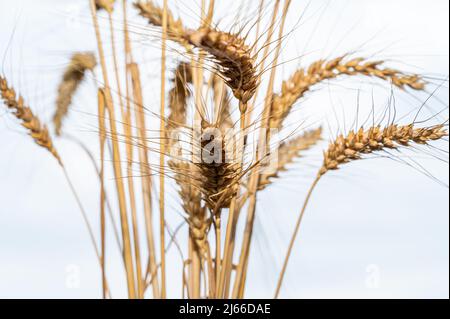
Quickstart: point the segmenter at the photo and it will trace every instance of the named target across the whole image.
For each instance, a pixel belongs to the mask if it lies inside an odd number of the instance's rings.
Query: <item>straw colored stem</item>
[[[132,79],[133,93],[133,97],[135,108],[134,110],[137,124],[137,133],[140,147],[138,149],[139,155],[140,173],[142,177],[141,184],[142,188],[146,234],[149,257],[148,258],[149,268],[150,273],[156,273],[158,268],[156,258],[156,252],[154,236],[153,216],[152,197],[152,172],[150,166],[150,160],[148,155],[149,149],[148,144],[146,123],[145,118],[145,114],[143,106],[142,89],[138,64],[132,63],[129,66]],[[160,298],[160,292],[158,276],[154,276],[152,283],[153,298]]]
[[[125,262],[125,269],[127,277],[128,294],[131,299],[135,299],[135,289],[132,253],[129,227],[127,215],[127,209],[125,192],[122,175],[121,166],[121,159],[118,141],[114,107],[112,103],[112,99],[108,77],[107,69],[103,47],[97,15],[96,5],[94,0],[90,0],[90,5],[92,18],[97,41],[97,45],[99,53],[105,85],[106,105],[109,114],[113,151],[113,165],[117,191],[119,199],[119,204],[121,220],[123,245],[123,251]]]
[[[133,145],[131,127],[131,121],[129,93],[129,89],[128,80],[126,80],[126,95],[127,107],[126,109],[123,101],[122,88],[119,72],[119,68],[114,31],[112,11],[108,11],[108,17],[110,29],[111,44],[113,55],[114,72],[115,76],[119,102],[121,109],[123,128],[125,136],[127,167],[127,176],[126,178],[128,186],[129,200],[132,226],[134,246],[134,252],[136,273],[137,293],[137,298],[143,298],[143,287],[141,263],[140,251],[139,232],[137,224],[137,213],[135,191],[133,176]],[[128,55],[126,55],[126,60],[125,62],[127,66],[126,72],[128,73],[128,63],[127,59]]]
[[[233,299],[238,297],[239,290],[242,291],[244,286],[244,278],[248,264],[250,246],[253,233],[254,220],[256,211],[256,196],[259,179],[259,170],[254,169],[251,175],[250,182],[250,191],[251,197],[247,217],[246,225],[239,263],[236,274],[236,278],[233,293]],[[258,160],[264,157],[267,140],[266,139],[268,126],[268,122],[275,78],[278,60],[281,48],[281,42],[284,30],[284,26],[291,0],[286,0],[283,11],[282,19],[279,31],[278,40],[275,56],[272,66],[273,66],[270,76],[264,107],[262,122],[259,138],[258,146],[256,155]],[[276,15],[278,10],[279,0],[275,4],[274,15]]]
[[[106,134],[105,127],[105,96],[103,90],[98,90],[98,110],[99,132],[100,156],[100,170],[99,174],[100,182],[100,206],[101,248],[102,279],[103,295],[104,300],[106,296],[106,236],[105,211],[105,201],[106,201],[104,177],[105,151]]]
[[[160,166],[160,191],[159,195],[160,217],[160,237],[161,271],[161,298],[166,299],[166,274],[165,251],[165,153],[166,143],[161,143]],[[168,24],[168,13],[167,0],[164,0],[162,30],[162,42],[161,65],[161,103],[160,114],[161,120],[160,124],[161,136],[166,136],[165,131],[165,84],[166,80],[165,76],[166,68],[166,47]]]
[[[274,298],[277,299],[279,295],[285,274],[287,267],[292,251],[297,236],[300,229],[301,224],[307,207],[313,192],[319,181],[320,181],[321,175],[318,175],[311,186],[307,194],[307,196],[302,208],[302,209],[295,226],[294,232],[290,241],[286,255],[280,275],[278,280],[275,294]]]
[[[127,1],[123,0],[124,38],[125,57],[126,75],[125,79],[126,85],[126,109],[125,124],[127,140],[128,171],[127,171],[131,199],[132,201],[132,217],[136,266],[136,274],[138,298],[143,299],[145,291],[145,284],[142,272],[140,236],[139,233],[134,191],[134,183],[132,178],[133,172],[133,154],[132,131],[132,120],[130,79],[132,83],[132,71],[130,66],[133,60],[128,28],[127,5]]]

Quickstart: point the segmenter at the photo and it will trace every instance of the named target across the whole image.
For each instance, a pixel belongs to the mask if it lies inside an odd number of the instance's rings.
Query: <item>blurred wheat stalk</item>
[[[133,8],[161,35],[161,65],[160,146],[157,150],[150,148],[144,105],[139,63],[134,60],[128,20],[128,1],[122,0],[123,32],[125,61],[119,61],[115,37],[114,18],[120,1],[106,0],[88,0],[97,41],[98,54],[76,52],[64,74],[58,92],[54,121],[56,135],[64,135],[63,121],[68,116],[72,98],[87,72],[94,72],[99,60],[104,86],[98,88],[98,133],[101,157],[97,167],[101,185],[99,199],[100,235],[96,236],[87,222],[102,271],[103,298],[110,296],[107,278],[106,245],[106,215],[114,219],[111,202],[105,191],[106,146],[110,146],[121,229],[114,229],[118,246],[122,253],[129,298],[143,298],[150,295],[155,298],[166,298],[166,235],[175,236],[166,226],[166,177],[173,178],[179,187],[179,196],[189,229],[189,237],[182,243],[188,247],[188,257],[180,268],[182,274],[183,296],[190,298],[244,298],[258,193],[276,182],[277,175],[305,151],[314,147],[322,138],[323,131],[320,127],[304,132],[272,149],[268,146],[274,134],[266,134],[270,128],[280,129],[296,103],[317,85],[337,78],[362,76],[378,78],[402,90],[424,90],[427,83],[419,76],[386,67],[384,62],[344,56],[328,60],[320,60],[305,68],[301,68],[282,84],[282,92],[274,93],[276,74],[285,31],[284,27],[291,1],[272,0],[271,23],[266,32],[262,32],[261,23],[265,1],[261,0],[253,36],[258,42],[247,44],[248,35],[232,34],[214,27],[215,0],[202,1],[201,26],[189,28],[170,11],[167,0],[160,7],[152,1],[136,1]],[[323,164],[309,192],[298,220],[280,275],[275,296],[279,295],[290,254],[312,191],[327,172],[371,153],[419,144],[423,145],[447,137],[446,123],[429,127],[417,127],[416,123],[380,125],[353,131],[332,141],[324,156]],[[1,98],[38,144],[47,150],[64,166],[47,129],[8,84],[6,78],[0,77]],[[244,161],[245,154],[251,151],[248,145],[246,133],[251,124],[260,128],[257,147],[250,164]],[[167,42],[179,45],[179,63],[174,72],[167,71]],[[268,85],[261,114],[255,114],[262,77],[268,73]],[[103,10],[109,19],[109,30],[100,30],[98,13]],[[278,153],[278,161],[271,171],[264,170],[267,158]],[[140,242],[139,215],[143,215],[146,244]],[[159,198],[158,228],[153,223],[156,216],[152,199]],[[237,223],[241,217],[246,219],[244,234],[237,234]],[[139,162],[139,178],[133,177],[133,162]],[[166,97],[166,72],[173,78]],[[105,43],[110,43],[113,56],[106,58]],[[151,164],[151,156],[159,157],[159,166],[155,169]],[[159,179],[159,195],[154,188],[154,175]],[[178,138],[184,134],[190,138],[184,145]],[[237,127],[241,129],[240,135],[228,132]],[[142,200],[143,211],[139,211],[137,200]],[[236,122],[232,116],[236,110],[240,116]],[[105,33],[110,35],[110,42],[102,38]],[[187,117],[191,110],[194,115],[192,121]],[[243,241],[238,245],[238,235]],[[270,52],[275,56],[269,60]]]

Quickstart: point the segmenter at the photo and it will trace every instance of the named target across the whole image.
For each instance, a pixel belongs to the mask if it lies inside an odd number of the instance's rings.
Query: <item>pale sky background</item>
[[[443,161],[429,156],[430,149],[402,153],[401,159],[408,161],[411,154],[416,161],[414,168],[390,159],[380,158],[351,164],[325,177],[313,196],[287,272],[281,297],[292,298],[449,298],[449,200],[448,179],[448,141],[435,145],[445,152],[435,152]],[[60,169],[49,155],[34,144],[0,104],[0,298],[99,298],[101,294],[99,268],[78,210]],[[370,0],[315,1],[293,0],[286,29],[294,31],[286,39],[281,59],[284,63],[277,76],[278,84],[298,67],[320,58],[331,58],[353,50],[358,55],[386,59],[391,66],[428,75],[433,84],[442,84],[449,74],[449,5],[447,0]],[[0,0],[0,58],[5,57],[1,68],[41,118],[50,120],[54,107],[56,87],[71,52],[96,49],[87,0]],[[272,297],[282,260],[305,194],[320,163],[324,143],[308,153],[277,180],[276,185],[260,194],[249,272],[247,297]],[[359,96],[361,122],[366,118],[373,104],[379,111],[384,108],[390,96],[391,87],[376,80],[359,78],[331,83],[310,94],[304,103],[296,107],[283,134],[289,134],[301,123],[314,126],[321,122],[334,133],[339,129],[349,128],[354,120]],[[132,11],[131,16],[135,54],[142,67],[146,108],[158,110],[159,83],[158,44],[155,31],[147,31],[145,22]],[[56,144],[95,226],[97,227],[98,185],[90,162],[77,146],[66,140],[56,140]],[[91,149],[96,150],[95,88],[91,77],[76,95],[70,119],[66,124],[67,131],[87,143]],[[416,93],[412,95],[394,90],[399,123],[407,123],[429,95]],[[108,276],[114,297],[125,297],[125,281],[120,260],[111,235]],[[250,9],[239,10],[238,2],[219,1],[216,18],[221,27],[229,28],[237,11],[246,19],[254,17]],[[448,119],[448,82],[445,82],[421,114],[422,121],[442,110],[441,118]],[[180,297],[181,266],[179,254],[173,246],[168,256],[169,296]],[[170,0],[173,11],[182,15],[188,25],[195,26],[200,0]],[[181,220],[175,185],[169,183],[168,222],[174,229]],[[186,231],[184,226],[177,237],[181,244],[185,245]],[[440,183],[420,173],[420,166],[428,170]],[[150,127],[155,130],[158,120],[149,114]],[[248,3],[254,9],[259,1],[253,0]]]

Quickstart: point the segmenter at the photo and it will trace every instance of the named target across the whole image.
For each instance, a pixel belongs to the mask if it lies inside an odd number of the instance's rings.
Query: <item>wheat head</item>
[[[7,107],[12,110],[15,117],[21,121],[22,126],[28,130],[29,134],[38,145],[46,149],[55,157],[58,162],[62,165],[61,159],[53,143],[47,128],[45,125],[42,125],[38,117],[34,115],[32,111],[29,107],[25,106],[24,100],[21,95],[17,97],[15,90],[9,86],[6,78],[0,76],[0,93],[3,100]]]
[[[321,169],[319,175],[325,175],[328,171],[338,169],[343,164],[360,159],[363,154],[368,154],[385,149],[394,149],[400,146],[407,146],[411,143],[421,144],[424,145],[431,141],[439,140],[448,135],[448,131],[446,130],[444,125],[437,125],[426,128],[415,128],[413,124],[402,126],[392,124],[386,127],[376,126],[369,128],[368,130],[360,129],[356,132],[352,131],[346,136],[341,135],[334,141],[330,144],[328,149],[324,154],[324,161]]]
[[[252,55],[250,47],[245,44],[244,40],[235,35],[217,30],[208,27],[204,27],[197,30],[189,30],[184,37],[189,43],[196,47],[204,50],[213,56],[219,66],[218,70],[228,86],[232,89],[234,96],[245,106],[255,93],[259,80],[255,66],[255,57]],[[241,114],[246,112],[241,109]]]
[[[96,67],[97,63],[94,53],[86,52],[88,53],[75,53],[72,57],[69,65],[65,70],[62,81],[59,85],[56,103],[56,110],[53,118],[53,122],[55,126],[56,135],[61,135],[63,121],[68,113],[71,102],[72,104],[72,99],[77,89],[85,77],[87,71],[91,71]]]
[[[339,57],[329,61],[320,60],[311,64],[308,69],[300,69],[293,74],[291,78],[282,83],[282,89],[280,94],[275,94],[272,102],[270,116],[270,127],[281,129],[283,122],[290,112],[294,104],[308,92],[314,86],[326,80],[334,79],[343,76],[354,76],[361,75],[371,77],[377,77],[383,80],[390,80],[395,87],[403,88],[408,87],[415,90],[423,90],[425,87],[425,83],[421,77],[417,75],[407,75],[400,71],[388,68],[381,68],[385,61],[368,61],[363,58],[356,58],[349,61],[344,61],[345,57]]]

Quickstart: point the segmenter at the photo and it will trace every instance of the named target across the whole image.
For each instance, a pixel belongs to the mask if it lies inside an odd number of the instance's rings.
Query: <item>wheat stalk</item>
[[[118,137],[114,106],[109,83],[108,72],[98,19],[96,5],[94,0],[90,0],[90,8],[92,20],[96,37],[103,77],[105,84],[104,93],[105,91],[105,105],[109,115],[109,121],[112,140],[113,161],[113,165],[117,190],[121,222],[123,246],[123,254],[125,262],[125,267],[127,278],[128,296],[132,299],[136,298],[135,281],[130,234],[130,229],[128,221],[126,198],[125,189],[122,178],[121,157],[117,135]]]
[[[45,125],[42,125],[39,119],[32,111],[29,107],[25,106],[24,100],[21,95],[17,97],[15,90],[9,85],[7,79],[1,76],[0,77],[0,94],[6,106],[11,110],[12,110],[15,117],[22,122],[21,125],[28,130],[29,134],[37,144],[45,149],[55,158],[62,169],[67,182],[76,201],[87,229],[91,242],[93,246],[100,265],[103,270],[103,258],[98,249],[93,230],[89,221],[87,213],[76,190],[62,161],[53,143],[47,128]],[[109,290],[106,275],[103,279],[104,283],[104,294],[109,296]]]
[[[297,236],[308,204],[314,190],[322,177],[329,171],[338,169],[343,164],[348,163],[359,159],[365,154],[369,154],[382,151],[386,149],[396,149],[400,147],[409,147],[413,143],[422,145],[426,145],[430,142],[442,139],[449,134],[444,124],[417,129],[413,123],[408,125],[400,126],[393,124],[385,127],[377,126],[373,126],[366,130],[362,128],[357,131],[351,131],[345,136],[341,135],[332,142],[324,153],[324,159],[323,164],[315,180],[309,190],[295,227],[280,274],[274,298],[278,298],[291,253]]]
[[[223,135],[227,134],[228,130],[231,130],[234,126],[234,124],[231,113],[231,102],[230,96],[225,86],[224,82],[218,75],[214,73],[212,77],[212,84],[214,96],[215,110],[216,113],[215,116],[219,128]]]
[[[241,249],[239,263],[236,272],[236,278],[234,284],[232,298],[242,298],[244,292],[249,255],[250,255],[250,247],[253,234],[253,230],[256,211],[256,204],[257,200],[256,195],[258,187],[259,177],[259,171],[255,168],[250,176],[249,185],[249,190],[251,195],[248,210],[243,242]],[[281,52],[282,40],[284,32],[284,28],[287,16],[287,12],[291,4],[291,0],[286,0],[283,9],[281,23],[279,27],[278,38],[276,45],[275,57],[272,63],[272,68],[266,94],[264,103],[263,116],[261,120],[261,125],[256,154],[256,160],[261,161],[265,156],[265,142],[268,142],[266,135],[267,130],[271,104],[279,56]],[[273,21],[275,21],[279,9],[280,1],[275,1],[273,13]]]
[[[281,129],[284,121],[289,114],[294,104],[316,85],[328,80],[334,79],[343,76],[356,76],[360,75],[379,78],[383,80],[388,80],[397,87],[402,89],[408,87],[415,90],[423,90],[425,87],[425,83],[421,77],[417,75],[408,75],[400,71],[389,68],[382,68],[384,61],[368,61],[363,58],[356,58],[345,62],[345,55],[329,61],[321,60],[314,62],[306,69],[300,69],[293,74],[290,78],[282,83],[282,88],[281,93],[274,95],[271,107],[270,116],[270,127],[273,128]]]

